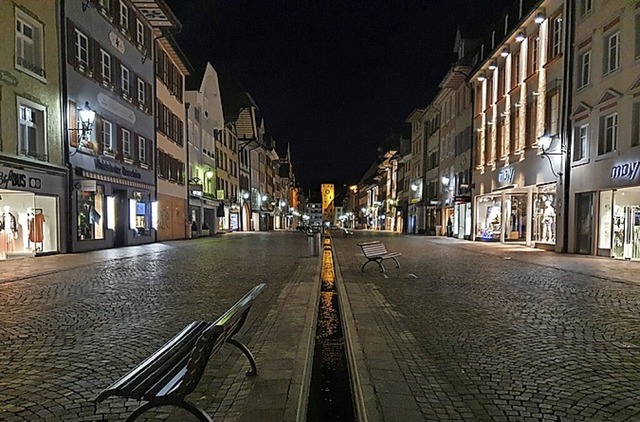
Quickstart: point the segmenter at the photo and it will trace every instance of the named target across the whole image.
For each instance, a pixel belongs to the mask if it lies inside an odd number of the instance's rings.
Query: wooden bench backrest
[[[177,393],[182,397],[193,392],[203,375],[210,356],[218,351],[226,341],[235,335],[242,327],[247,317],[253,301],[262,291],[266,285],[264,282],[255,287],[244,296],[218,319],[207,327],[198,339],[187,363],[186,373]]]
[[[368,256],[383,255],[388,253],[385,246],[382,242],[371,242],[367,243],[359,244],[362,249],[364,254],[368,257]]]

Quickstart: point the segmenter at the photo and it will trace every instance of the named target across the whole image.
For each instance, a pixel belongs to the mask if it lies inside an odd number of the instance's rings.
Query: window
[[[589,124],[584,124],[575,128],[574,138],[573,155],[573,160],[578,161],[583,159],[587,157],[588,150],[589,134]]]
[[[77,29],[75,29],[76,36],[75,45],[75,56],[77,64],[82,66],[87,67],[89,62],[89,45],[88,38],[81,32]]]
[[[22,155],[35,158],[42,161],[48,161],[45,137],[45,108],[22,98],[18,98],[18,152]]]
[[[107,84],[111,82],[111,56],[105,51],[101,49],[101,73],[103,82],[107,83]]]
[[[529,71],[529,75],[533,74],[538,70],[539,64],[539,55],[540,39],[538,35],[536,35],[531,38],[530,53],[529,62],[530,66]]]
[[[620,32],[616,32],[605,37],[604,54],[604,66],[603,73],[606,75],[618,69],[620,64]]]
[[[503,96],[504,96],[505,92],[506,74],[505,76],[505,66],[504,64],[499,67],[498,72],[498,92],[497,97],[499,101]]]
[[[515,88],[520,82],[520,51],[513,52],[511,63],[511,68],[512,72],[511,81],[512,88]]]
[[[129,28],[129,11],[128,7],[123,3],[125,2],[120,1],[120,25],[125,32],[127,32]]]
[[[587,51],[578,55],[578,70],[577,68],[578,74],[578,88],[582,88],[590,83],[590,79],[591,51]]]
[[[145,82],[139,79],[137,84],[138,86],[138,102],[140,105],[144,105],[146,101],[145,88]]]
[[[598,150],[599,155],[605,154],[613,151],[617,148],[618,126],[618,113],[613,113],[600,118],[600,132]]]
[[[636,146],[640,145],[640,101],[633,104],[632,128],[631,146]]]
[[[102,120],[102,136],[103,152],[113,152],[114,148],[113,141],[113,125],[110,121]]]
[[[562,53],[562,16],[558,16],[552,20],[551,37],[550,44],[550,58],[553,58],[557,56]]]
[[[22,12],[18,10],[16,18],[15,61],[16,68],[22,69],[41,77],[44,77],[43,60],[43,34],[42,25]]]
[[[555,92],[548,96],[546,104],[547,108],[546,125],[547,133],[550,135],[555,135],[559,133],[559,92],[556,90]]]
[[[139,161],[145,163],[146,163],[147,159],[147,154],[146,156],[147,151],[146,140],[144,137],[139,136],[138,139],[138,149]]]
[[[121,85],[121,89],[123,94],[125,94],[129,95],[130,93],[130,73],[128,69],[122,65],[121,66],[121,79],[120,77]]]
[[[95,191],[77,191],[77,240],[104,239],[103,223],[104,207],[104,198],[102,186],[98,185]]]
[[[144,25],[140,20],[136,20],[136,39],[137,43],[141,46],[145,46],[145,36]]]
[[[580,9],[580,15],[583,16],[591,12],[592,8],[592,0],[581,0],[579,5]]]
[[[122,130],[122,151],[124,156],[126,157],[130,157],[131,155],[131,135],[129,130],[123,129]]]
[[[108,11],[110,10],[110,1],[112,0],[99,0],[100,7],[105,10]]]

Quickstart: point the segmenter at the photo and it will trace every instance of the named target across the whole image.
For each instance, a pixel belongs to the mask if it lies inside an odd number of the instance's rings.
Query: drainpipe
[[[65,2],[61,2],[57,10],[58,17],[61,24],[58,40],[61,51],[60,57],[58,59],[60,71],[59,74],[59,81],[62,94],[61,103],[61,114],[63,134],[60,139],[63,145],[63,159],[68,171],[67,178],[67,187],[66,204],[67,208],[66,217],[66,222],[67,226],[65,240],[66,252],[68,253],[73,251],[73,202],[75,191],[73,183],[73,167],[70,162],[68,115],[67,103],[68,105],[68,91],[66,61],[67,53],[66,32],[66,25]]]
[[[190,211],[189,213],[190,192],[189,188],[190,172],[190,150],[189,143],[190,139],[189,134],[189,115],[190,103],[185,101],[184,103],[185,109],[185,143],[184,145],[186,149],[186,162],[185,175],[186,197],[185,220],[184,224],[185,226],[185,239],[189,239],[189,234],[191,230],[191,224],[188,224]]]
[[[564,37],[563,74],[563,85],[562,94],[564,98],[562,110],[562,115],[560,120],[563,145],[565,152],[564,158],[563,189],[563,235],[561,248],[561,252],[565,253],[569,251],[569,224],[570,220],[569,215],[570,190],[571,168],[571,135],[572,129],[570,117],[572,107],[573,69],[573,49],[575,25],[575,16],[576,4],[575,0],[565,0],[564,5],[564,16],[566,24]]]

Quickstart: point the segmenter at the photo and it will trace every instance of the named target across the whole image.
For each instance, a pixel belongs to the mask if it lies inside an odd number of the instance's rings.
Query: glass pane
[[[612,209],[613,191],[604,191],[600,193],[599,220],[598,243],[598,247],[601,249],[611,249],[611,238],[612,234],[611,230],[612,216]]]

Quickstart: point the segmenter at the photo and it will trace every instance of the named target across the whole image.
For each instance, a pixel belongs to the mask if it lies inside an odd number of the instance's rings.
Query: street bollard
[[[315,234],[314,232],[314,256],[319,256],[322,242],[321,234],[320,232],[316,232]]]
[[[314,234],[310,231],[307,232],[308,253],[309,256],[315,256],[315,249],[314,244],[315,238]]]

